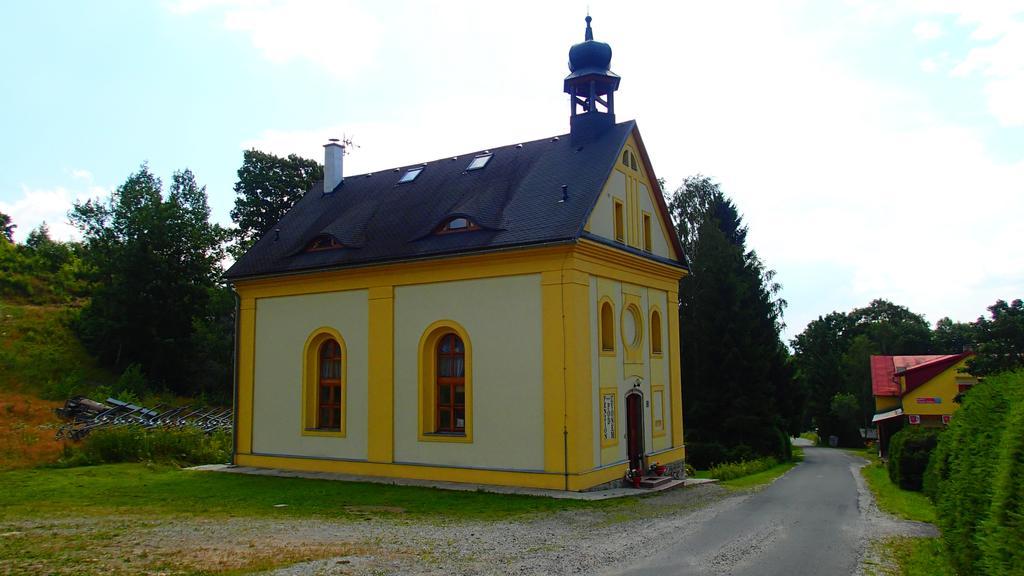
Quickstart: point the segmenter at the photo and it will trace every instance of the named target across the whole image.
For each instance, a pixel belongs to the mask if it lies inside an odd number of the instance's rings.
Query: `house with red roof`
[[[956,397],[977,383],[977,379],[964,372],[967,360],[973,352],[949,355],[871,356],[872,389],[875,402],[875,413],[873,420],[878,430],[880,454],[884,456],[887,452],[888,440],[905,425],[940,427],[948,424],[959,403],[954,401]]]

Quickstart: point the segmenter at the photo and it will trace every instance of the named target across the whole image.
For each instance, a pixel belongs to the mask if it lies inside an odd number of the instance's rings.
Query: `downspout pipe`
[[[232,287],[232,291],[235,302],[234,325],[234,341],[232,358],[233,370],[233,396],[232,413],[233,417],[232,428],[232,432],[233,438],[232,442],[231,464],[237,465],[236,458],[237,452],[238,430],[239,365],[240,309],[240,298],[237,292]]]

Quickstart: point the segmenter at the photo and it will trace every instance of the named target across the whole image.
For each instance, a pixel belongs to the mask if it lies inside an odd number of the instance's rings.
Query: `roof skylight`
[[[409,169],[403,174],[398,182],[399,184],[413,181],[423,170],[423,167],[415,167]]]
[[[471,171],[481,169],[486,166],[490,159],[492,158],[493,154],[483,154],[473,158],[467,167],[465,171]]]

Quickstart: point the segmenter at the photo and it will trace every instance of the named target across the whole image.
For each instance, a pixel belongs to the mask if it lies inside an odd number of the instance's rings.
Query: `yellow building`
[[[609,70],[611,47],[593,40],[588,16],[585,41],[570,49],[570,75],[564,80],[572,111],[569,134],[493,148],[370,174],[346,176],[342,172],[343,146],[333,141],[325,146],[325,182],[315,186],[227,272],[240,301],[237,347],[235,464],[251,466],[586,491],[620,481],[628,467],[645,469],[657,461],[680,475],[684,456],[677,303],[678,282],[686,273],[685,260],[636,123],[615,123],[614,94],[621,80]]]
[[[964,372],[967,360],[973,353],[966,353],[951,355],[871,356],[872,385],[876,413],[873,420],[878,430],[880,453],[887,454],[888,439],[905,425],[946,426],[959,405],[955,398],[977,383],[977,379]]]

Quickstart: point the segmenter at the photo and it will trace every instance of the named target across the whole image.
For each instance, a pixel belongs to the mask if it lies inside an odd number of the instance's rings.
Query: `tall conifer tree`
[[[799,411],[800,399],[792,384],[792,376],[785,349],[779,337],[785,303],[777,296],[779,287],[754,251],[746,247],[747,230],[736,208],[711,179],[699,175],[687,178],[669,203],[690,265],[691,274],[680,283],[680,306],[683,400],[689,458],[696,466],[763,455],[789,458],[788,422],[800,418],[788,412]]]

